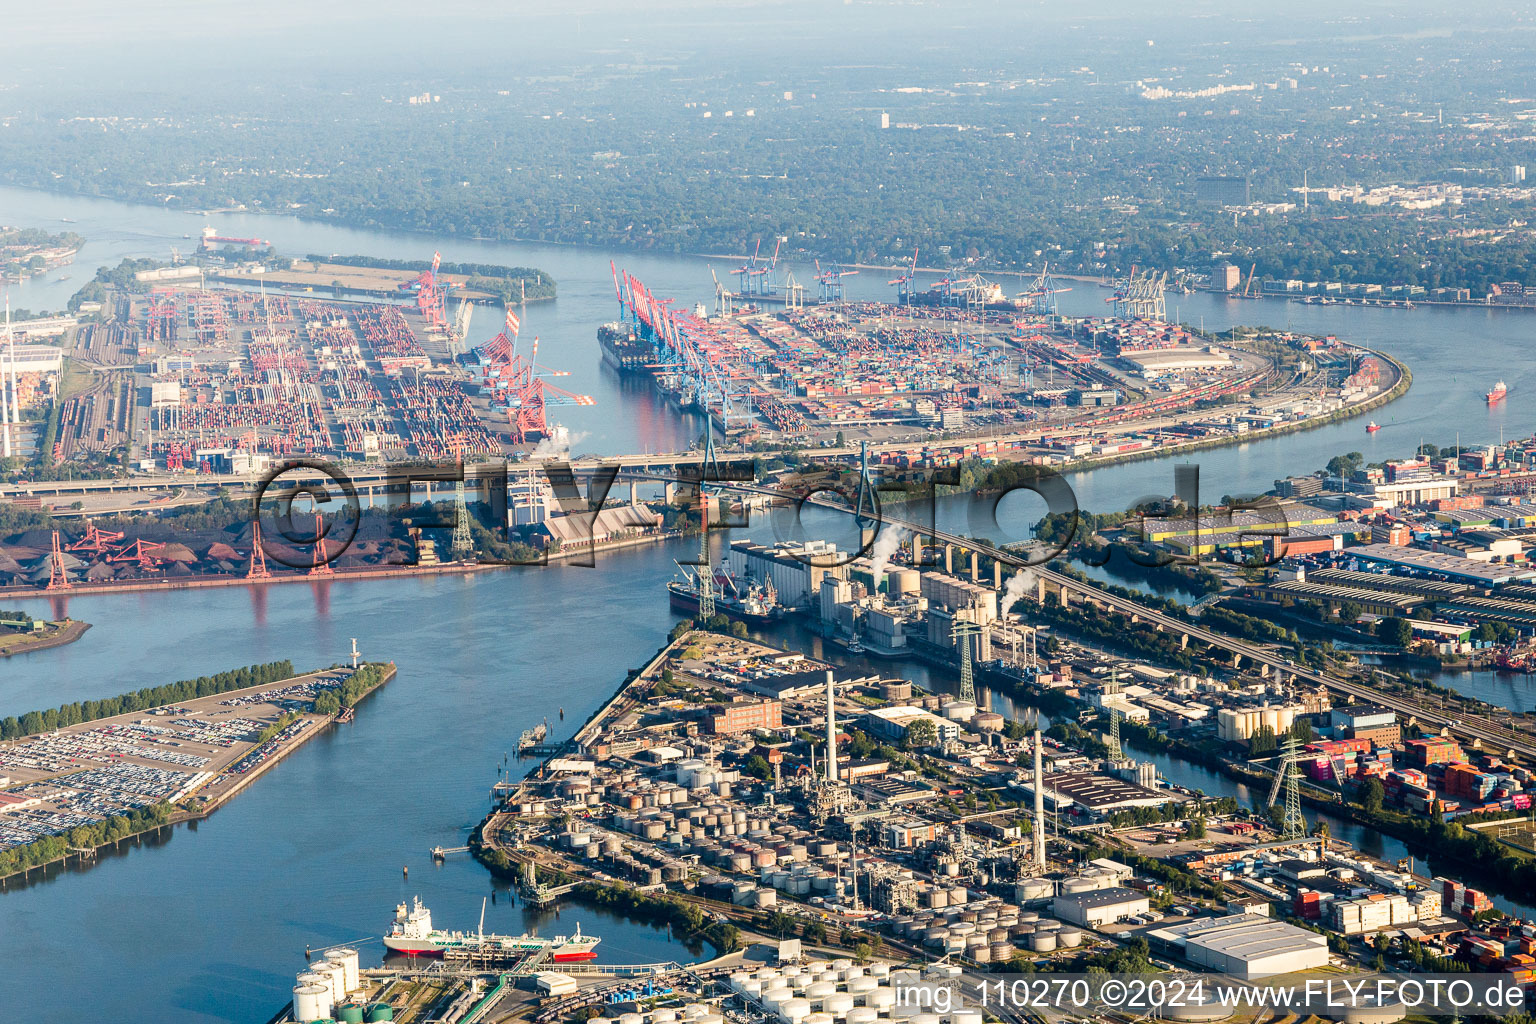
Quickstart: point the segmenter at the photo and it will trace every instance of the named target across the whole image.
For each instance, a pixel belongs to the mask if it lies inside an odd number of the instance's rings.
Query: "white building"
[[[1201,919],[1153,931],[1147,936],[1177,948],[1188,961],[1198,967],[1248,980],[1324,967],[1329,964],[1329,952],[1325,936],[1259,915],[1240,914],[1216,919]]]
[[[1083,892],[1058,895],[1053,902],[1053,914],[1065,922],[1095,929],[1146,913],[1150,908],[1149,896],[1145,892],[1117,886]]]

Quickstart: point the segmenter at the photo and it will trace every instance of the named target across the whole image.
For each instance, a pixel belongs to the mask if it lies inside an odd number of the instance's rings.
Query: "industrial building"
[[[1193,965],[1245,980],[1249,980],[1324,967],[1330,962],[1326,936],[1260,915],[1240,914],[1214,919],[1200,919],[1148,932],[1148,938],[1178,952]]]
[[[959,739],[960,727],[958,722],[939,716],[920,708],[908,706],[897,707],[873,709],[865,713],[863,720],[871,732],[888,739],[901,740],[905,738],[912,725],[919,721],[928,721],[933,724],[937,741],[944,742]]]
[[[1150,898],[1145,892],[1119,886],[1076,893],[1065,893],[1056,897],[1053,904],[1053,913],[1064,921],[1097,930],[1105,925],[1116,923],[1147,912],[1150,908]]]
[[[1217,711],[1218,738],[1230,742],[1247,742],[1258,730],[1266,728],[1279,735],[1290,729],[1297,715],[1304,713],[1300,705],[1267,705],[1239,708],[1222,708]]]

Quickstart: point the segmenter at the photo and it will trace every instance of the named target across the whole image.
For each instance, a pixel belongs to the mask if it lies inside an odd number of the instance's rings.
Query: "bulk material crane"
[[[416,279],[400,284],[400,290],[414,291],[418,308],[430,329],[447,332],[449,327],[445,312],[445,286],[439,281],[438,274],[442,259],[440,252],[435,251],[431,262],[430,269],[422,271]]]

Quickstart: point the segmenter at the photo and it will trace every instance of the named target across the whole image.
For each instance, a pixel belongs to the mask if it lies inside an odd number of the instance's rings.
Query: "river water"
[[[477,575],[68,598],[67,613],[95,624],[76,644],[0,662],[0,715],[285,657],[304,668],[341,661],[353,636],[366,657],[397,661],[401,673],[362,707],[355,722],[312,741],[206,822],[75,872],[0,894],[0,934],[25,957],[27,986],[9,986],[7,1009],[31,1020],[261,1021],[285,1001],[305,945],[360,941],[379,934],[395,903],[418,892],[446,926],[471,927],[492,887],[484,871],[460,855],[435,868],[426,852],[434,845],[453,846],[482,815],[504,756],[522,729],[547,716],[555,736],[568,735],[661,641],[673,621],[660,586],[690,542],[601,555],[595,567],[530,568]],[[542,335],[541,362],[572,372],[561,384],[597,398],[595,407],[558,409],[579,454],[676,450],[700,434],[701,422],[682,419],[603,365],[593,331],[616,312],[608,260],[633,270],[659,294],[706,302],[713,292],[705,260],[345,229],[291,218],[226,215],[206,217],[129,204],[0,188],[0,223],[73,229],[89,240],[73,267],[11,289],[13,306],[56,310],[100,266],[128,256],[167,256],[211,223],[224,234],[269,238],[283,253],[354,253],[419,260],[439,248],[445,259],[538,266],[557,279],[560,299],[528,307],[524,332]],[[1279,475],[1315,469],[1336,453],[1357,449],[1373,459],[1408,454],[1420,441],[1484,443],[1536,431],[1536,414],[1519,396],[1536,386],[1536,369],[1525,356],[1536,316],[1500,311],[1346,309],[1190,296],[1170,300],[1184,320],[1211,328],[1261,321],[1372,344],[1405,360],[1417,375],[1410,395],[1375,415],[1385,428],[1371,437],[1355,422],[1199,454],[1205,495],[1260,493]],[[504,898],[488,911],[486,928],[564,930],[576,922],[603,935],[602,958],[618,963],[688,956],[657,929],[570,907],[557,922],[528,920]],[[1073,475],[1080,506],[1101,511],[1172,491],[1172,468],[1166,458]],[[1154,759],[1169,779],[1217,795],[1247,796],[1222,777],[1164,757]],[[1336,821],[1334,833],[1388,859],[1406,855],[1400,843]],[[991,532],[1014,541],[1040,512],[1012,498]],[[1066,312],[1102,312],[1104,292],[1079,281],[1061,299]],[[851,298],[883,298],[885,274],[867,272],[846,281]],[[952,676],[916,665],[891,667],[927,688],[952,688]],[[1512,387],[1512,400],[1489,411],[1480,394],[1500,376]],[[819,640],[791,628],[777,639],[819,653]],[[972,509],[945,503],[944,525],[973,523]],[[7,601],[35,614],[61,614],[61,602]],[[479,311],[473,341],[495,334],[495,315]],[[772,537],[773,523],[758,523],[754,535]]]

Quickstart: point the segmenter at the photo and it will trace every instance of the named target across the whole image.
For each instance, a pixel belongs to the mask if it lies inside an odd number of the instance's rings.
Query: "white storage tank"
[[[1057,937],[1055,932],[1045,931],[1037,931],[1031,938],[1030,945],[1032,950],[1039,952],[1054,952],[1057,948]]]
[[[341,948],[329,951],[326,955],[327,960],[341,965],[344,971],[344,980],[347,995],[360,989],[360,969],[359,954],[357,950],[350,948]]]
[[[840,1020],[846,1017],[847,1013],[854,1007],[854,997],[847,993],[837,993],[827,997],[823,1002],[823,1009],[835,1018]]]
[[[805,996],[815,1004],[836,993],[838,987],[831,981],[816,981],[808,986],[805,991]]]
[[[981,1012],[976,1010],[956,1010],[950,1016],[950,1024],[983,1024],[983,1016]]]
[[[1058,943],[1061,948],[1073,948],[1079,946],[1084,938],[1082,932],[1077,928],[1064,927],[1056,933]]]
[[[969,722],[976,713],[976,706],[974,702],[966,700],[957,700],[942,704],[941,708],[942,716],[947,719],[958,722]]]
[[[797,1022],[802,1021],[811,1013],[812,1005],[809,999],[802,997],[794,997],[783,1001],[778,1007],[778,1013],[785,1022]]]
[[[299,1021],[311,1021],[329,1018],[333,1005],[329,985],[311,985],[297,986],[292,990],[295,1019]]]
[[[891,988],[881,988],[865,994],[864,1001],[866,1007],[881,1013],[885,1013],[893,1008],[895,1001],[895,991]]]
[[[652,1024],[673,1024],[677,1019],[677,1011],[670,1009],[657,1009],[652,1012],[651,1016]]]
[[[816,1012],[814,1011],[805,1018],[803,1024],[834,1024],[834,1019],[832,1014],[825,1012]]]
[[[644,1015],[637,1013],[627,1013],[619,1015],[618,1024],[644,1024]]]
[[[850,979],[845,987],[846,991],[857,998],[879,987],[878,981],[872,977],[858,977]]]
[[[868,1006],[855,1006],[848,1011],[845,1018],[848,1024],[871,1024],[878,1019],[879,1015],[877,1010]]]
[[[328,979],[330,997],[333,1003],[343,1001],[346,995],[345,982],[345,970],[341,965],[321,960],[312,967],[312,973],[319,975]]]

